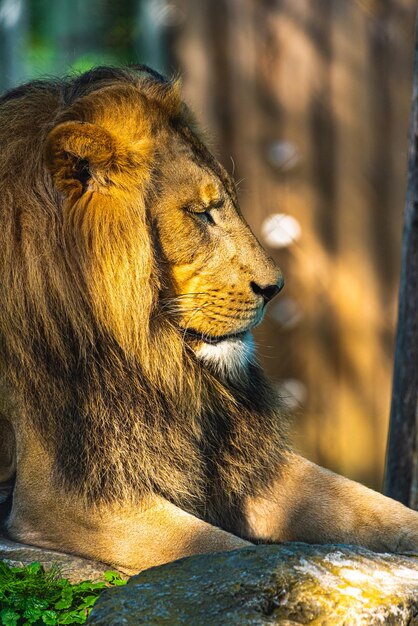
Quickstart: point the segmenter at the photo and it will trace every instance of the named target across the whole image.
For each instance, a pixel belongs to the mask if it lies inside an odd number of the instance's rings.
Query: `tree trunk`
[[[398,321],[393,387],[385,486],[386,494],[413,508],[418,509],[418,315],[417,311],[418,299],[418,19],[417,23],[410,137],[407,190],[403,242]]]

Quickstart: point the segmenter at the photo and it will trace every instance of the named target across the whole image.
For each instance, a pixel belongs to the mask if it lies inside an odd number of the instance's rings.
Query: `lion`
[[[98,560],[130,573],[186,556],[242,548],[253,543],[294,541],[356,543],[376,551],[418,551],[418,513],[363,486],[325,470],[296,454],[289,441],[285,409],[255,358],[251,330],[262,321],[266,305],[284,286],[281,272],[256,239],[241,214],[233,180],[212,155],[190,109],[182,101],[180,85],[145,66],[130,68],[96,68],[74,78],[33,81],[6,93],[0,101],[1,182],[0,215],[0,482],[12,484],[12,497],[4,528],[13,540]]]

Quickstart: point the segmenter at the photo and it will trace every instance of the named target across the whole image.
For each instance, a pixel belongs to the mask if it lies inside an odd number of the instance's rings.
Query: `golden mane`
[[[232,531],[240,514],[241,499],[262,489],[277,470],[286,442],[277,396],[258,366],[251,363],[238,381],[216,374],[194,358],[185,347],[182,334],[166,315],[159,296],[165,277],[147,210],[147,197],[159,192],[154,180],[154,153],[156,148],[153,127],[169,117],[193,141],[200,142],[190,113],[181,101],[178,85],[145,68],[133,69],[98,68],[78,77],[60,81],[35,81],[6,94],[0,101],[1,186],[0,211],[0,372],[7,382],[3,402],[9,411],[30,416],[32,427],[42,434],[45,448],[54,458],[55,481],[95,502],[123,497],[141,498],[148,493],[158,493],[182,508]],[[140,150],[131,147],[123,133],[91,136],[91,142],[103,142],[101,170],[110,181],[118,180],[118,191],[104,196],[91,211],[89,194],[81,194],[84,162],[79,159],[79,186],[67,191],[64,173],[69,164],[54,153],[51,145],[67,145],[66,125],[83,124],[83,136],[71,133],[80,153],[90,151],[89,127],[92,108],[109,129],[115,114],[125,121],[139,102],[146,115],[134,121],[144,130]],[[133,201],[132,188],[141,189],[142,202]],[[124,133],[132,132],[127,123]]]

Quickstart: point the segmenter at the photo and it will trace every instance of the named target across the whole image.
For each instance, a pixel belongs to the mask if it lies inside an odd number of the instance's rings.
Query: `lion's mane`
[[[78,217],[63,211],[63,200],[45,164],[45,137],[57,123],[76,110],[80,99],[103,89],[102,108],[123,107],[126,99],[108,101],[107,90],[119,86],[121,93],[134,87],[147,100],[159,103],[161,115],[176,117],[197,143],[195,128],[174,84],[146,68],[126,69],[98,68],[76,78],[59,81],[35,81],[8,93],[0,100],[1,191],[0,202],[0,372],[5,383],[2,404],[14,417],[15,428],[29,427],[41,434],[45,451],[53,461],[55,479],[65,490],[75,491],[91,502],[141,498],[155,492],[186,510],[227,529],[235,530],[243,498],[265,486],[277,468],[286,443],[276,395],[257,364],[250,364],[238,381],[218,374],[196,360],[184,344],[182,335],[160,308],[159,292],[164,276],[152,230],[146,216],[147,196],[159,190],[153,187],[153,171],[142,173],[144,212],[121,212],[118,206],[103,207],[92,223],[77,224]],[[122,292],[117,278],[130,276],[128,293]],[[91,264],[98,268],[92,281]]]

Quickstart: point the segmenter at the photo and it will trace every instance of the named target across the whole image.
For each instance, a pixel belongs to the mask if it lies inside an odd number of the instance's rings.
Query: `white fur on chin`
[[[198,347],[194,349],[197,358],[209,364],[217,369],[220,373],[239,374],[246,365],[252,358],[254,351],[254,344],[252,334],[246,333],[239,337],[234,337],[228,338],[216,344],[212,344],[201,342]]]

